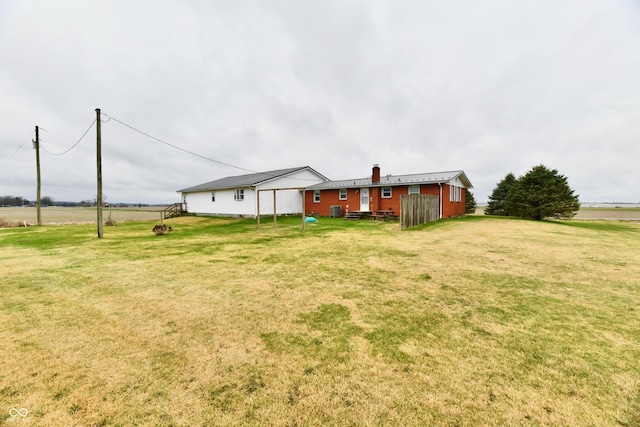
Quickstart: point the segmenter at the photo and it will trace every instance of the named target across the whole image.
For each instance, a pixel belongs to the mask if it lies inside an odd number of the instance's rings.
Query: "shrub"
[[[152,231],[157,235],[165,235],[171,232],[172,231],[172,227],[168,226],[165,224],[161,224],[155,226]]]

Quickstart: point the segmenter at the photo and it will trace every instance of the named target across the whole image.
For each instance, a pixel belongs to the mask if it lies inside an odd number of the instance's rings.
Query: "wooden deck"
[[[376,210],[374,211],[350,211],[345,214],[345,219],[356,220],[365,219],[370,218],[374,220],[380,220],[385,221],[390,219],[394,219],[398,217],[397,213],[393,210]]]
[[[347,219],[354,220],[358,220],[370,217],[373,213],[370,211],[347,211],[344,218]]]
[[[392,210],[376,210],[371,216],[373,220],[377,220],[379,219],[385,221],[389,219],[395,219],[399,216],[395,213],[395,211],[391,209]]]

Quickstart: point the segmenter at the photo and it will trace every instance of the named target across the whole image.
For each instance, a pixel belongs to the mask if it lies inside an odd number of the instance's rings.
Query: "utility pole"
[[[41,224],[41,180],[40,167],[39,144],[39,127],[35,125],[35,140],[33,141],[34,145],[34,149],[36,150],[36,157],[37,179],[37,197],[36,201],[37,213],[37,225],[40,226]]]
[[[97,212],[98,234],[98,238],[103,238],[103,226],[102,203],[103,196],[102,192],[101,147],[101,128],[100,109],[96,107],[96,125],[97,135],[96,146],[97,168]]]

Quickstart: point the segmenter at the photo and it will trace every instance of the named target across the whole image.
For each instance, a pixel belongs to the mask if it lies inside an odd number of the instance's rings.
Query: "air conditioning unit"
[[[335,218],[337,218],[342,217],[341,208],[341,206],[339,205],[332,205],[334,206],[330,206],[330,217]]]

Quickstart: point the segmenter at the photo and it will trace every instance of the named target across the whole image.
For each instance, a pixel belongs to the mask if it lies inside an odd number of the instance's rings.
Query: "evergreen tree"
[[[515,177],[511,172],[505,176],[505,178],[497,184],[489,198],[488,204],[485,210],[485,215],[494,215],[509,216],[509,213],[506,207],[507,203],[507,196],[510,189],[516,181]]]
[[[550,170],[542,164],[534,167],[526,174],[518,179],[511,187],[507,196],[506,210],[513,216],[538,220],[547,218],[568,219],[573,217],[580,208],[578,197],[569,186],[566,177],[559,174],[557,170]]]
[[[474,197],[472,193],[467,189],[466,191],[465,206],[465,213],[467,214],[471,214],[475,213],[477,205]]]

